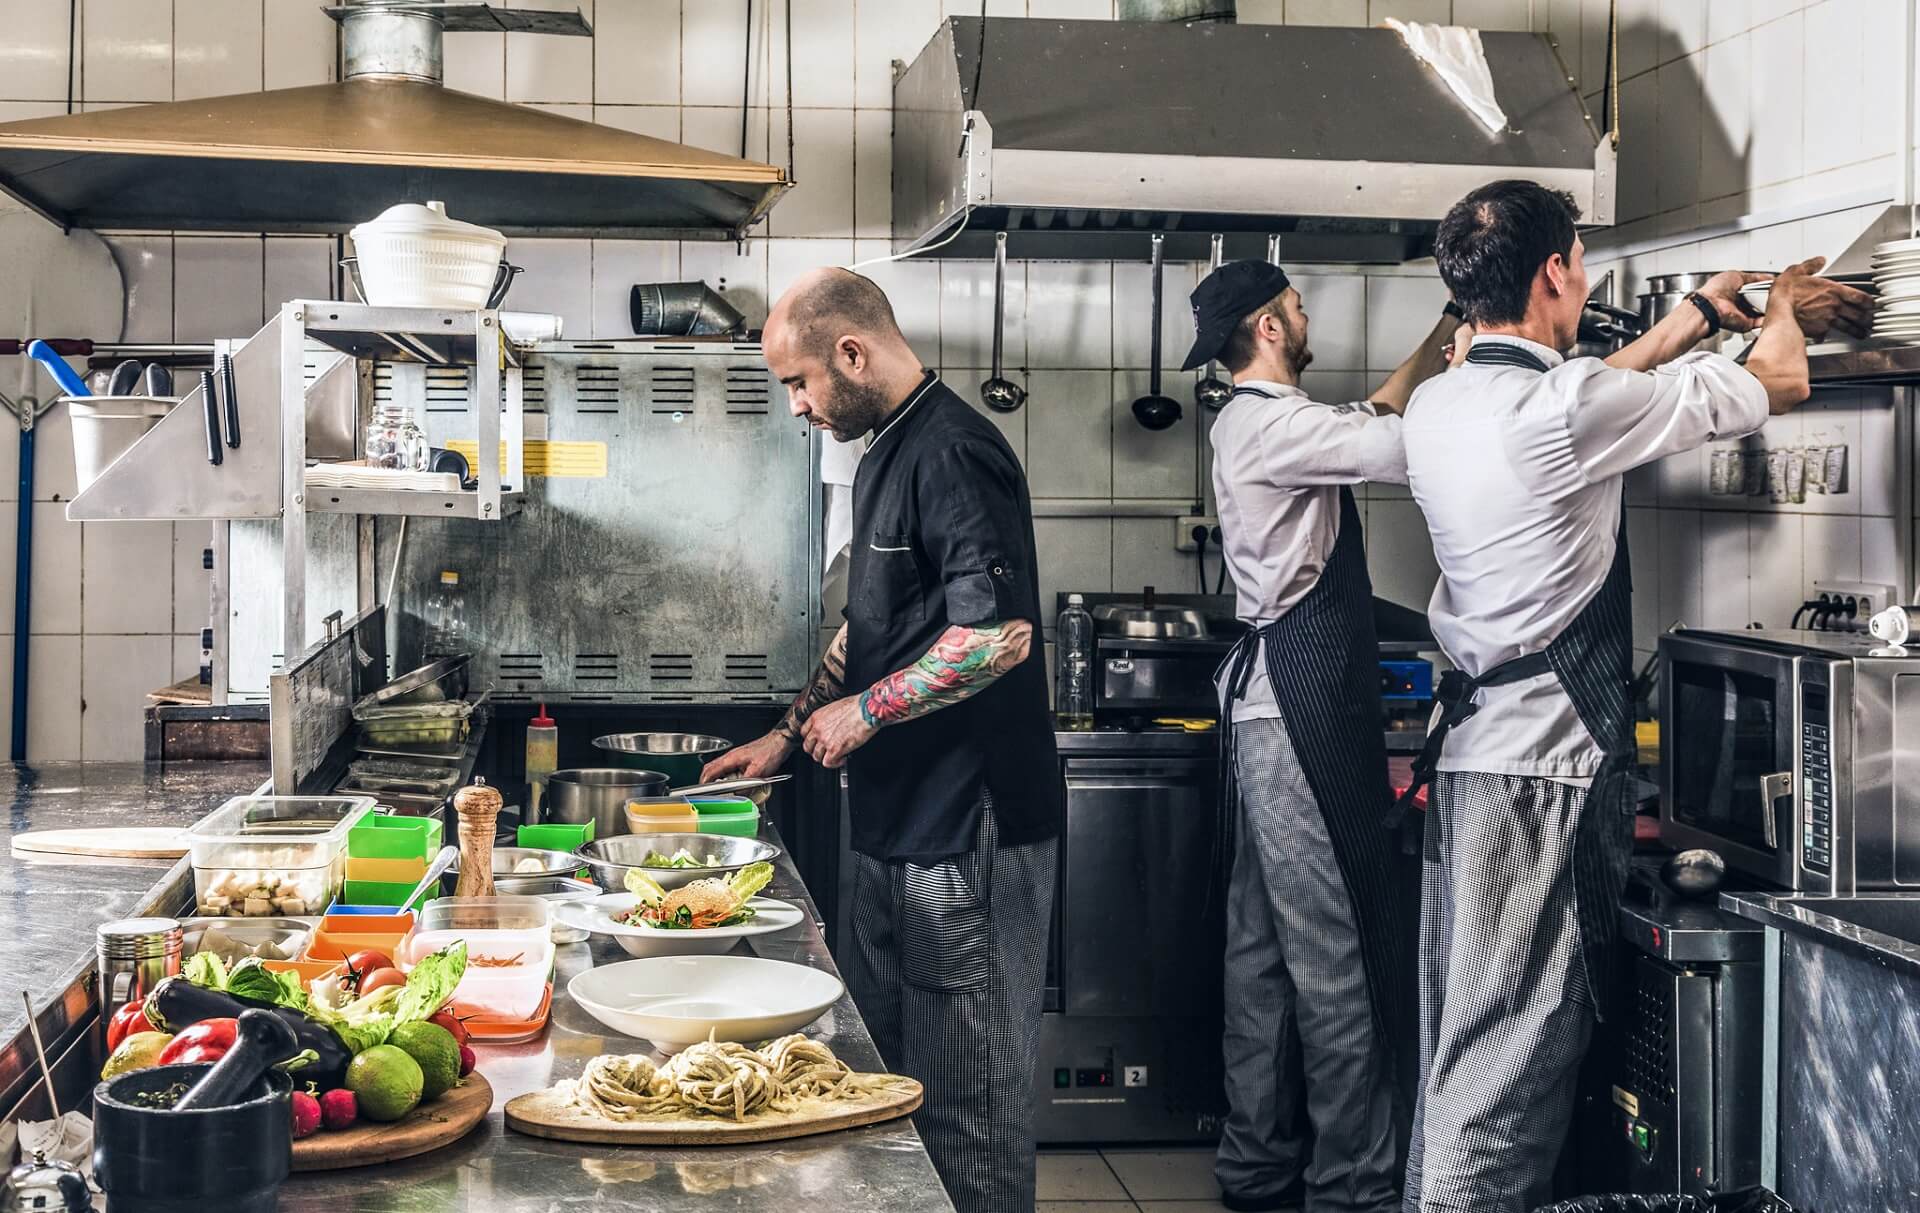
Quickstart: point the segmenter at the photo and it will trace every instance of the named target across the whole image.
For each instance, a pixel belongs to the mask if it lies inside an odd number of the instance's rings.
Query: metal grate
[[[653,682],[691,682],[694,675],[692,654],[654,654],[649,657],[649,679]]]
[[[657,415],[683,414],[693,411],[695,391],[695,372],[692,366],[660,366],[653,368],[649,380],[649,405],[651,412]]]
[[[768,657],[763,654],[726,654],[723,661],[724,677],[727,681],[768,682]]]
[[[593,364],[582,364],[576,369],[574,391],[576,412],[582,415],[596,415],[617,414],[620,410],[620,373],[617,367]]]
[[[503,683],[540,683],[544,678],[544,655],[539,653],[502,653],[499,658],[498,676]]]
[[[574,656],[574,681],[578,684],[606,685],[617,682],[619,677],[619,657],[617,653],[581,653]]]
[[[546,366],[540,363],[533,363],[523,367],[522,380],[522,390],[523,412],[546,412]]]
[[[1671,1107],[1675,1102],[1672,1049],[1672,1028],[1675,1014],[1673,981],[1667,975],[1641,968],[1638,975],[1633,1021],[1628,1035],[1625,1064],[1629,1088],[1643,1098],[1650,1098]]]
[[[468,368],[456,366],[427,366],[425,370],[425,411],[429,413],[467,413],[471,409]]]
[[[765,415],[770,410],[771,396],[771,377],[767,369],[748,366],[729,366],[726,373],[726,410],[729,415]]]

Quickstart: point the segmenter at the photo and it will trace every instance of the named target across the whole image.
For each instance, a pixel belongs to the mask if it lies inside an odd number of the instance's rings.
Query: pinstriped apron
[[[1610,952],[1617,938],[1620,901],[1631,861],[1636,747],[1633,733],[1631,579],[1624,501],[1612,564],[1597,594],[1544,650],[1512,659],[1474,677],[1457,670],[1445,672],[1435,694],[1441,712],[1414,767],[1414,781],[1395,805],[1387,824],[1398,827],[1417,793],[1434,775],[1447,734],[1477,713],[1476,693],[1482,688],[1508,684],[1552,672],[1603,755],[1575,825],[1572,868],[1583,959],[1597,1017],[1605,1018]],[[1528,350],[1502,343],[1475,343],[1466,360],[1478,364],[1516,367],[1545,374],[1548,365]],[[1438,861],[1430,845],[1426,858]]]
[[[1243,698],[1256,660],[1262,655],[1284,725],[1322,816],[1356,919],[1375,1028],[1387,1048],[1397,1039],[1396,1015],[1405,1013],[1390,993],[1400,968],[1401,948],[1397,923],[1398,897],[1392,879],[1392,834],[1380,820],[1391,801],[1380,693],[1379,653],[1360,517],[1350,489],[1342,486],[1336,542],[1313,589],[1279,619],[1243,635],[1219,667],[1227,675],[1221,718],[1221,762],[1216,861],[1230,860],[1239,795],[1233,760],[1232,706]],[[1278,398],[1260,389],[1240,387],[1233,394]]]

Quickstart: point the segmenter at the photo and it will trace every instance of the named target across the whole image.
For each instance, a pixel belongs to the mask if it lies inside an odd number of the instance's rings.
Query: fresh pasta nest
[[[766,1111],[792,1111],[808,1103],[857,1098],[891,1091],[899,1080],[887,1075],[855,1073],[826,1046],[800,1035],[789,1035],[757,1050],[736,1043],[711,1040],[693,1045],[657,1067],[646,1055],[603,1055],[589,1062],[579,1079],[560,1083],[559,1092],[585,1111],[615,1122],[694,1116],[715,1116],[741,1122]]]

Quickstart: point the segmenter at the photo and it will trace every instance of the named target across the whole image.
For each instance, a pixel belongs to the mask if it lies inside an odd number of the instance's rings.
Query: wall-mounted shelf
[[[522,509],[525,495],[517,491],[502,491],[496,500],[488,500],[472,489],[450,492],[423,490],[356,488],[325,488],[308,486],[305,505],[309,512],[383,516],[402,516],[452,518],[483,521],[512,516]]]
[[[1816,349],[1808,354],[1811,383],[1816,387],[1855,385],[1897,386],[1920,384],[1920,345],[1879,341],[1873,341],[1854,346]]]

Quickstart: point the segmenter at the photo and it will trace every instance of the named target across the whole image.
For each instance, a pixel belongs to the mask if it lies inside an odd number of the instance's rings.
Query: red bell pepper
[[[182,1030],[160,1055],[157,1065],[216,1063],[237,1041],[238,1018],[213,1018],[200,1021]]]
[[[111,1017],[107,1029],[107,1048],[110,1053],[128,1036],[157,1030],[146,1017],[144,1011],[144,1000],[136,999],[125,1004]]]

